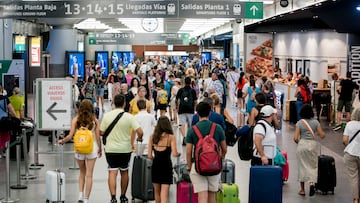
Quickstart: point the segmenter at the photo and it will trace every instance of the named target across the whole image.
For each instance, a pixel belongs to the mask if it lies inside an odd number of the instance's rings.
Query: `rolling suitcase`
[[[100,110],[99,107],[94,107],[94,110],[96,118],[99,119]]]
[[[48,171],[47,170],[45,179],[46,187],[46,203],[51,203],[55,202],[57,203],[61,202],[64,203],[66,194],[65,193],[65,174],[59,169],[55,169],[57,170]],[[59,159],[61,163],[61,168],[63,168],[63,148],[61,145],[61,153],[58,154],[60,155]]]
[[[296,124],[297,120],[297,112],[296,105],[296,101],[290,101],[290,116],[289,120],[290,118],[290,123],[292,123]]]
[[[179,203],[197,203],[198,201],[198,196],[195,192],[194,194],[193,186],[191,182],[182,181],[178,183],[177,184],[176,202]]]
[[[330,191],[333,195],[334,193],[334,189],[336,186],[336,172],[335,161],[333,157],[325,155],[320,155],[318,158],[318,179],[316,184],[315,185],[315,190],[319,190],[323,193],[321,194],[326,194]]]
[[[217,192],[216,195],[216,203],[240,203],[238,185],[234,184],[230,184],[224,183],[222,185],[222,190]]]
[[[132,196],[132,200],[139,199],[146,201],[154,200],[154,190],[152,182],[152,177],[151,173],[152,165],[152,160],[148,159],[147,156],[142,156],[144,155],[139,154],[139,150],[140,146],[139,145],[135,148],[137,149],[137,154],[134,158],[133,163],[132,177],[131,188]]]
[[[287,152],[283,151],[281,151],[282,155],[285,157],[286,161],[285,165],[282,166],[283,173],[281,174],[283,174],[282,179],[283,177],[283,181],[287,181],[289,177],[289,166]]]
[[[282,187],[283,183],[282,178],[282,168],[275,166],[252,166],[250,169],[249,197],[249,203],[263,203],[267,202],[276,203],[282,203]]]
[[[177,167],[179,168],[175,168],[179,171],[176,173],[178,176],[177,188],[176,197],[176,202],[179,203],[197,203],[198,201],[198,196],[194,191],[192,183],[190,181],[192,180],[187,181],[183,180],[180,179],[185,176],[180,173],[183,173],[183,170],[181,170],[181,167]],[[180,166],[180,157],[177,157],[177,165]]]
[[[46,202],[48,203],[57,202],[55,203],[61,202],[65,202],[65,174],[59,170],[55,170],[53,171],[47,171],[46,174]]]
[[[235,183],[235,164],[232,160],[226,159],[225,159],[222,164],[221,180],[222,183],[232,184]]]

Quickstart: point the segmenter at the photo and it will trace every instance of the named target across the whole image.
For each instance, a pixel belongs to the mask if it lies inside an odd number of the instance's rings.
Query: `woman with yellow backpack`
[[[95,163],[97,157],[101,157],[102,153],[102,147],[100,138],[99,121],[96,119],[92,102],[86,99],[81,102],[79,107],[77,116],[72,119],[71,128],[69,134],[63,139],[59,140],[59,144],[63,144],[71,140],[74,136],[74,143],[75,159],[76,159],[80,169],[79,180],[79,201],[77,202],[87,203],[89,202],[89,198],[92,186],[93,171]],[[83,191],[85,186],[85,192]]]

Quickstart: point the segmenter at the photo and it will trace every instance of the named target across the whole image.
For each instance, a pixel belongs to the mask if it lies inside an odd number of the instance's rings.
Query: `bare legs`
[[[216,193],[215,192],[207,191],[202,191],[204,192],[199,192],[198,195],[198,199],[199,203],[214,203],[216,202],[215,195]]]
[[[167,203],[168,201],[169,191],[170,185],[166,184],[161,184],[153,183],[154,187],[154,189],[155,195],[154,193],[155,198],[155,202],[158,203]]]
[[[79,179],[79,190],[80,192],[84,192],[84,186],[85,188],[84,198],[87,199],[89,198],[91,192],[93,179],[93,171],[96,159],[95,157],[95,159],[77,160],[80,170]]]

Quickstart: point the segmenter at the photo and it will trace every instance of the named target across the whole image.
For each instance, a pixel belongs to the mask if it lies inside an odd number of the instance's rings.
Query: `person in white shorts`
[[[86,127],[92,130],[94,138],[93,151],[89,154],[80,154],[75,151],[75,159],[76,159],[80,169],[79,180],[79,197],[78,202],[87,203],[89,202],[90,193],[92,188],[92,181],[93,171],[95,163],[97,157],[101,157],[102,153],[102,149],[101,145],[100,136],[99,123],[95,115],[93,105],[91,101],[85,98],[80,104],[77,116],[72,119],[71,128],[69,134],[65,137],[63,139],[59,140],[59,144],[63,144],[71,140],[75,133],[77,128],[78,129],[81,127]],[[83,191],[85,186],[85,192]],[[87,180],[84,179],[87,178]]]

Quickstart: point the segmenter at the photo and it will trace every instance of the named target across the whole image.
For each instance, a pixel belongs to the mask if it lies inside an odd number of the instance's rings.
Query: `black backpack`
[[[240,136],[239,140],[238,141],[238,154],[241,160],[245,160],[246,161],[250,160],[253,156],[254,143],[253,142],[253,133],[254,127],[258,124],[262,125],[264,128],[266,134],[266,128],[265,124],[261,122],[257,122],[256,125],[250,127],[250,128],[247,134]]]
[[[194,101],[192,93],[192,89],[190,88],[183,88],[183,89],[180,96],[180,101],[179,106],[182,108],[189,109],[193,108],[194,104]]]
[[[256,122],[257,122],[262,119],[262,115],[264,115],[260,113],[261,110],[263,106],[259,106],[257,105],[253,108],[256,108],[258,110],[258,114],[256,115],[254,119],[255,121]]]
[[[266,104],[270,105],[275,108],[275,105],[274,96],[272,92],[268,92],[270,93],[265,93],[266,103]]]

